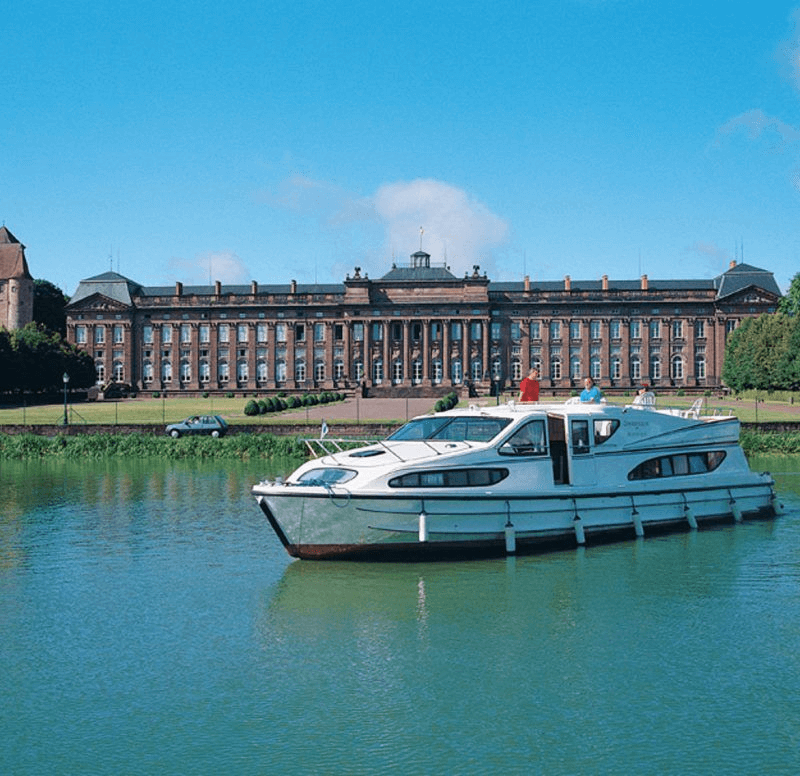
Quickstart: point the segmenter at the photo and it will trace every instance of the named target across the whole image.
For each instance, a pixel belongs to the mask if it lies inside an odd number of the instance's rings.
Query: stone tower
[[[34,281],[29,271],[25,255],[25,248],[6,227],[2,226],[0,230],[0,325],[8,330],[20,329],[33,320]]]

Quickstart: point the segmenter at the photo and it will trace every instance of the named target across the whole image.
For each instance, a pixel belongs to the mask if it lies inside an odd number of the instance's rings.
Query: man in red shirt
[[[529,375],[520,382],[520,389],[519,402],[537,402],[539,397],[539,392],[540,386],[538,378],[539,374],[537,369],[531,368]]]

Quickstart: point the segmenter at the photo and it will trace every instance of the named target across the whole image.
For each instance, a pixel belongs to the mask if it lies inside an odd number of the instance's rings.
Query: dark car
[[[226,421],[221,417],[217,415],[204,415],[200,416],[193,416],[176,423],[170,424],[166,427],[166,433],[174,438],[177,438],[184,435],[209,435],[216,438],[225,434],[228,427]]]

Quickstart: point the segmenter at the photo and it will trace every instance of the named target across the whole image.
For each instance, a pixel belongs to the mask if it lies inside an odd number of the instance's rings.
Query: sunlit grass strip
[[[243,434],[216,439],[208,437],[191,437],[175,440],[169,437],[157,437],[135,434],[128,435],[102,434],[71,436],[59,435],[48,437],[32,434],[0,435],[0,459],[33,459],[47,457],[101,459],[111,457],[145,458],[152,457],[174,460],[189,459],[247,460],[304,457],[306,453],[305,447],[296,436],[278,436],[270,434],[247,435]]]

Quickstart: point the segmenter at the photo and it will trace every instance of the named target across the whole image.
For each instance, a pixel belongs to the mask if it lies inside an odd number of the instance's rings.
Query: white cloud
[[[741,131],[746,131],[748,139],[755,141],[761,138],[765,134],[780,141],[779,146],[781,150],[800,141],[800,130],[786,123],[777,117],[767,115],[761,109],[753,109],[731,119],[719,128],[718,135],[729,135]]]
[[[494,264],[493,249],[505,242],[509,230],[507,222],[490,211],[486,206],[464,191],[445,182],[427,179],[382,184],[372,196],[357,196],[333,184],[295,175],[282,182],[275,193],[262,193],[259,198],[271,206],[314,218],[321,228],[329,232],[335,249],[331,269],[342,274],[352,270],[354,256],[364,270],[373,275],[385,274],[394,260],[405,264],[410,254],[420,249],[420,226],[424,231],[421,248],[431,254],[433,263],[447,262],[455,275],[470,271],[476,263],[491,274]]]
[[[227,251],[210,251],[198,255],[193,259],[186,259],[178,257],[171,258],[168,264],[168,274],[172,277],[180,277],[185,285],[207,285],[218,280],[225,284],[245,284],[250,282],[252,276],[247,266],[235,253]]]
[[[446,261],[456,275],[470,270],[476,262],[484,269],[494,268],[492,250],[506,239],[509,231],[507,222],[493,213],[483,204],[462,190],[443,182],[430,179],[418,179],[414,181],[385,184],[379,188],[374,197],[375,210],[385,227],[385,247],[402,261],[420,247],[420,226],[423,230],[422,249],[431,254],[433,261]]]

